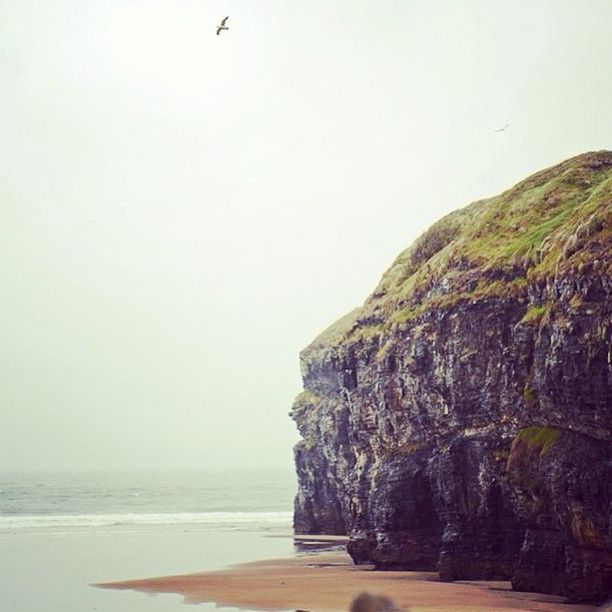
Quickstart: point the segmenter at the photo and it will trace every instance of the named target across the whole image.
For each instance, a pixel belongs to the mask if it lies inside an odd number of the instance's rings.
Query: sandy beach
[[[305,610],[317,612],[347,611],[353,598],[362,591],[390,596],[401,608],[414,612],[435,610],[449,612],[464,612],[481,610],[514,611],[519,610],[559,612],[584,612],[596,610],[593,606],[563,604],[563,598],[536,593],[513,593],[509,582],[464,581],[452,583],[439,582],[436,572],[419,572],[375,571],[369,566],[354,566],[346,553],[340,551],[309,553],[295,557],[242,564],[225,570],[193,574],[122,581],[95,585],[103,588],[141,591],[147,593],[175,593],[183,596],[185,603],[194,604],[208,602],[251,610]]]

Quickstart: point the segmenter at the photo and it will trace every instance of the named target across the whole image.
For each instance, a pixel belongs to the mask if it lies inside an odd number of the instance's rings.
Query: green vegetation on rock
[[[544,457],[555,443],[559,440],[563,433],[563,431],[557,428],[544,426],[533,426],[521,430],[517,435],[516,440],[523,442],[530,451],[539,451],[539,456]]]
[[[319,403],[323,399],[315,393],[310,390],[305,390],[298,394],[294,401],[293,409],[299,409],[311,405],[315,405]]]
[[[520,430],[512,443],[507,463],[507,470],[513,483],[534,493],[538,491],[540,484],[540,478],[538,470],[539,463],[548,453],[555,443],[556,444],[563,434],[563,430],[554,427],[544,426],[532,426],[527,428]]]
[[[548,305],[532,305],[526,312],[522,320],[523,323],[535,323],[539,322],[546,313],[548,309]]]
[[[473,203],[442,218],[425,232],[395,260],[363,307],[350,313],[318,338],[308,350],[358,343],[372,345],[380,354],[396,330],[414,326],[424,317],[447,311],[459,304],[474,305],[483,300],[511,300],[519,304],[528,304],[527,291],[532,284],[542,285],[557,275],[583,272],[586,265],[590,274],[608,274],[605,255],[612,247],[612,152],[602,151],[578,156],[532,176],[498,196]],[[532,305],[524,312],[523,323],[535,323],[541,320],[549,307],[545,305]]]
[[[523,398],[528,405],[529,405],[533,403],[535,399],[533,390],[530,384],[526,383],[523,389]]]

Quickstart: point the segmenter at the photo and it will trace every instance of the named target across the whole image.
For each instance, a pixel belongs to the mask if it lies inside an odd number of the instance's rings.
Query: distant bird
[[[219,35],[222,30],[228,30],[229,28],[230,27],[226,26],[226,23],[229,17],[227,15],[221,22],[219,26],[217,27],[216,34]]]
[[[506,130],[510,125],[509,123],[504,126],[504,127],[494,130],[494,132],[502,132]]]

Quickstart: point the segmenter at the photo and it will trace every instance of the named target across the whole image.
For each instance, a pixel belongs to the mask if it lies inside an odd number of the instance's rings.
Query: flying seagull
[[[509,123],[504,126],[504,127],[494,130],[494,132],[502,132],[506,130],[509,126],[510,125]]]
[[[227,30],[230,28],[229,27],[225,25],[229,17],[227,15],[221,22],[219,26],[217,27],[216,34],[219,35],[222,30]]]

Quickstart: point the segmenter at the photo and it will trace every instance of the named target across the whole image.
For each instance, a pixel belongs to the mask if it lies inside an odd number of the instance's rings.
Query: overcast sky
[[[0,469],[262,466],[291,467],[296,431],[287,414],[300,386],[298,352],[328,325],[364,300],[394,257],[439,216],[479,198],[494,195],[530,173],[584,151],[612,147],[612,1],[534,1],[190,0],[0,0]],[[215,36],[215,24],[228,14],[230,30]]]

